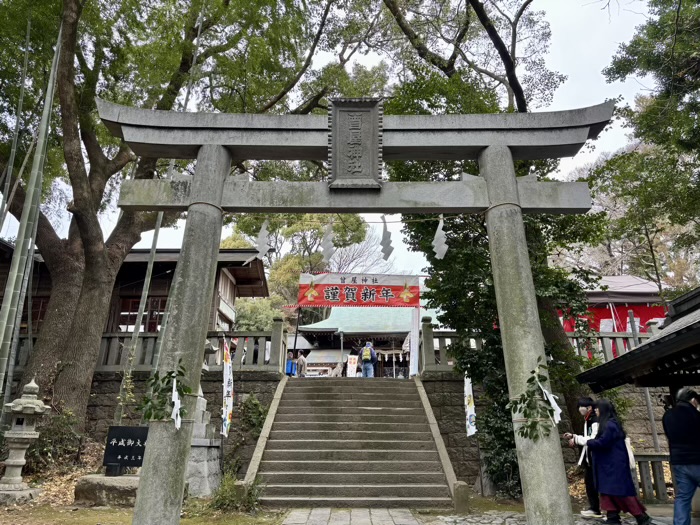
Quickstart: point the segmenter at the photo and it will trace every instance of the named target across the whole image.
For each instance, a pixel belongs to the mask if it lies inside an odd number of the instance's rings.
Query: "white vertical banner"
[[[224,337],[223,350],[223,392],[222,415],[222,429],[221,433],[224,437],[228,437],[229,432],[232,422],[234,399],[233,381],[232,360],[229,345],[226,337]]]
[[[358,361],[358,355],[348,355],[347,360],[346,377],[356,377],[356,372]]]
[[[470,436],[474,435],[477,431],[476,422],[475,405],[472,384],[471,379],[465,375],[464,382],[464,401],[466,416],[466,425],[467,435]]]
[[[420,308],[417,307],[412,309],[412,320],[410,336],[410,360],[409,377],[412,377],[418,374],[419,360],[420,325]]]

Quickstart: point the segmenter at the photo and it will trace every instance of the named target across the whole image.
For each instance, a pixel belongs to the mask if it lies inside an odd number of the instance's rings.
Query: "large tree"
[[[51,275],[52,293],[40,335],[25,371],[26,381],[36,375],[44,394],[56,407],[70,410],[83,422],[94,369],[116,274],[123,260],[143,232],[153,228],[154,214],[124,212],[109,235],[105,235],[99,219],[126,171],[141,179],[167,175],[167,164],[152,158],[136,159],[127,146],[110,137],[97,118],[94,99],[99,96],[124,104],[163,110],[179,109],[187,82],[193,82],[194,98],[201,107],[242,112],[289,111],[291,93],[307,70],[324,32],[331,1],[312,5],[292,0],[203,1],[165,0],[144,3],[134,0],[59,1],[38,2],[18,0],[0,5],[2,20],[24,21],[30,12],[35,23],[32,39],[33,74],[29,99],[31,111],[45,81],[52,40],[62,22],[62,51],[59,60],[57,126],[53,139],[60,146],[62,157],[65,180],[70,186],[68,234],[62,238],[44,213],[40,217],[36,243]],[[0,50],[12,58],[3,64],[18,63],[24,35],[24,23],[9,26],[0,36]],[[0,105],[6,129],[10,127],[18,81],[9,68],[1,70],[3,86]],[[25,201],[21,186],[9,210],[18,218]],[[0,163],[7,163],[6,146],[0,150]],[[30,128],[35,118],[28,118],[25,125]],[[30,143],[25,134],[24,149]]]

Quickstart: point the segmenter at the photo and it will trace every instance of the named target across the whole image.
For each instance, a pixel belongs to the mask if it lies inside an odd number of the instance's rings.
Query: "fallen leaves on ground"
[[[81,450],[80,459],[77,464],[57,464],[53,465],[39,474],[28,477],[27,480],[31,486],[36,486],[42,490],[36,503],[56,507],[67,506],[73,504],[75,485],[80,477],[101,471],[104,451],[104,445],[93,441],[87,441]]]

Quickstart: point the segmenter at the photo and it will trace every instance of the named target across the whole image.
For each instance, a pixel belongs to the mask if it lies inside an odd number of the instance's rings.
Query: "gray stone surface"
[[[179,364],[186,370],[184,381],[194,392],[198,392],[205,349],[201,342],[206,338],[208,321],[215,280],[216,264],[222,225],[222,212],[219,206],[223,182],[230,168],[231,158],[224,148],[216,146],[203,146],[199,153],[194,178],[193,203],[189,208],[184,234],[183,246],[173,280],[170,320],[163,335],[164,341],[159,368],[161,372],[175,370]],[[176,429],[172,421],[151,423],[141,476],[141,489],[138,493],[133,520],[133,525],[171,525],[179,523],[185,480],[187,461],[189,456],[194,420],[183,419],[181,429]],[[181,401],[190,418],[194,412],[197,395],[188,395]]]
[[[2,490],[0,486],[0,505],[21,505],[29,503],[37,498],[41,492],[41,489],[31,488],[24,488],[20,490],[8,490],[10,491]]]
[[[450,160],[476,159],[482,149],[492,144],[511,146],[515,159],[535,159],[575,155],[588,138],[595,138],[611,118],[614,105],[609,103],[568,111],[515,114],[488,114],[421,116],[384,116],[383,155],[385,160]],[[248,159],[327,160],[328,144],[328,119],[321,116],[184,113],[143,110],[115,105],[99,99],[98,108],[100,116],[112,133],[124,139],[137,155],[170,158],[196,158],[198,146],[204,144],[220,144],[230,148],[237,158]]]
[[[223,190],[222,206],[224,210],[234,212],[244,209],[249,212],[308,213],[355,213],[366,212],[405,213],[477,213],[485,211],[489,205],[484,181],[479,177],[465,176],[463,181],[441,182],[383,182],[381,193],[364,190],[343,189],[342,194],[331,188],[324,182],[311,182],[299,183],[282,181],[266,182],[227,180]],[[590,209],[591,201],[587,183],[533,182],[519,179],[518,190],[524,211],[543,213],[584,213]],[[191,201],[191,182],[172,180],[136,180],[124,182],[120,191],[119,206],[138,211],[155,209],[159,211],[183,211]]]
[[[74,494],[76,505],[118,507],[133,507],[136,499],[137,490],[139,485],[139,476],[134,475],[130,475],[107,477],[102,474],[91,474],[80,478],[76,485]]]
[[[282,525],[527,525],[525,514],[507,511],[489,511],[465,515],[461,514],[457,515],[414,514],[408,509],[395,508],[349,509],[323,508],[325,509],[295,509],[289,512]],[[649,511],[656,525],[672,525],[672,517],[666,516],[673,511],[669,505],[660,512],[665,516],[658,516],[655,508]],[[584,519],[577,515],[572,515],[573,525],[594,525],[597,521]],[[623,525],[636,525],[636,520],[631,516],[623,515],[622,519]],[[695,520],[692,525],[698,525]]]
[[[207,400],[203,397],[201,387],[196,404],[197,408],[194,415],[192,439],[186,479],[188,495],[194,497],[210,497],[219,486],[221,479],[221,439],[218,439],[218,433],[210,421],[211,414],[206,410]]]
[[[420,521],[414,517],[410,510],[398,508],[355,508],[351,509],[321,508],[314,509],[296,509],[289,512],[282,525],[421,525]]]
[[[487,183],[491,208],[486,212],[486,219],[493,276],[510,398],[514,399],[525,392],[531,369],[536,369],[538,360],[546,364],[542,334],[521,208],[520,209],[512,155],[508,147],[491,145],[479,155],[480,171]],[[535,441],[521,437],[516,433],[515,440],[527,517],[533,525],[569,525],[573,523],[566,474],[558,433],[555,428],[548,436]],[[520,423],[516,417],[513,425],[517,429]],[[545,381],[545,387],[552,387]]]

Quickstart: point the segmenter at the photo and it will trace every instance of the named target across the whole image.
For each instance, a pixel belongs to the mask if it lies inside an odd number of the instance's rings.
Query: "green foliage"
[[[271,295],[270,297],[260,298],[240,298],[236,299],[234,309],[236,313],[235,331],[271,331],[274,323],[274,318],[282,316],[281,306],[286,302],[278,295]]]
[[[54,413],[42,418],[36,426],[40,436],[28,448],[25,457],[27,462],[23,470],[23,474],[31,474],[43,472],[49,467],[61,467],[74,465],[79,459],[83,441],[83,436],[75,431],[76,419],[68,410],[58,414]]]
[[[257,439],[261,433],[269,408],[263,406],[254,394],[250,394],[241,405],[240,408],[241,423],[243,431],[250,432],[253,438]]]
[[[264,488],[257,477],[249,487],[244,487],[238,483],[235,475],[230,472],[225,472],[222,477],[220,485],[213,495],[210,504],[211,508],[219,511],[228,512],[256,512],[260,507],[260,498]]]
[[[182,380],[187,372],[179,359],[177,366],[177,370],[168,371],[162,375],[156,370],[147,382],[148,392],[143,398],[137,408],[141,411],[145,420],[165,420],[170,418],[174,406],[172,400],[173,381],[177,380],[176,387],[177,392],[181,399],[186,395],[192,393],[191,388],[186,385]],[[181,405],[180,410],[180,417],[186,415],[186,409]]]
[[[634,128],[636,136],[646,142],[677,148],[685,152],[698,152],[700,148],[700,129],[697,124],[700,112],[700,5],[696,2],[679,2],[675,0],[648,0],[649,15],[646,22],[636,28],[636,32],[630,42],[621,45],[610,66],[604,71],[609,81],[624,80],[631,76],[651,77],[655,85],[651,91],[651,95],[639,101],[639,110],[635,112],[627,111],[626,115]]]
[[[531,371],[531,376],[527,381],[526,391],[517,398],[511,401],[508,406],[514,417],[521,417],[526,420],[517,428],[517,432],[521,437],[535,441],[550,435],[553,424],[554,409],[545,399],[539,385],[549,380],[545,374],[548,368],[539,357],[537,363],[537,368]]]
[[[220,248],[225,249],[246,249],[254,247],[253,243],[248,239],[239,231],[236,229],[229,236],[222,240],[220,244]]]
[[[608,242],[614,240],[620,243],[625,257],[619,265],[624,272],[652,280],[660,289],[665,288],[682,292],[697,286],[700,282],[698,241],[700,241],[700,208],[696,205],[700,200],[700,186],[698,179],[700,163],[695,155],[679,153],[677,149],[666,146],[641,146],[622,150],[591,170],[589,178],[596,200],[607,204],[611,217],[607,232]]]

